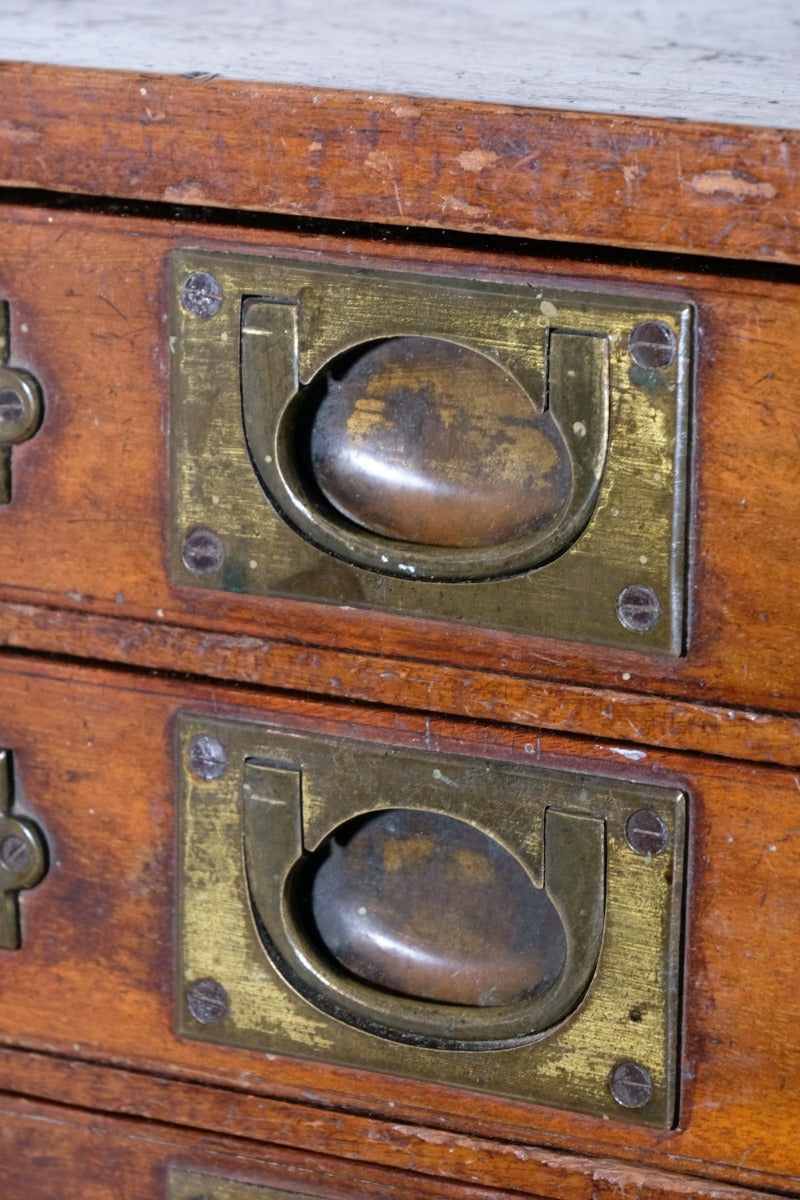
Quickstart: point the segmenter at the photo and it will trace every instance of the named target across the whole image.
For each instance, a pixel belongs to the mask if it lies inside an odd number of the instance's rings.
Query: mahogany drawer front
[[[13,751],[17,814],[36,821],[49,846],[49,870],[41,883],[20,895],[22,948],[2,953],[0,1035],[4,1043],[97,1063],[105,1061],[188,1081],[235,1086],[245,1107],[249,1097],[313,1098],[324,1106],[401,1121],[430,1121],[451,1130],[550,1145],[762,1186],[781,1186],[798,1175],[794,1094],[800,1081],[800,1058],[793,1032],[798,1017],[793,946],[800,930],[796,776],[790,771],[521,731],[257,693],[7,658],[2,661],[3,695],[0,743]],[[407,1079],[192,1040],[175,1032],[177,810],[173,726],[179,712],[257,722],[370,745],[397,744],[440,755],[468,755],[680,789],[688,796],[689,878],[683,972],[680,1094],[676,1128],[662,1131]]]
[[[779,714],[797,712],[800,690],[794,645],[800,602],[792,577],[800,536],[792,507],[798,366],[796,288],[788,283],[574,264],[501,252],[479,252],[239,230],[67,212],[7,210],[0,294],[9,306],[11,366],[34,373],[44,392],[44,418],[39,432],[12,452],[13,500],[1,513],[0,571],[5,643],[224,677],[525,723],[543,719],[531,700],[530,679],[570,681],[579,689],[604,689],[611,697],[678,696],[693,702],[764,710],[759,725],[716,709],[691,747],[793,763],[794,722],[780,724]],[[181,244],[343,263],[664,297],[696,307],[696,387],[692,406],[686,655],[649,654],[358,608],[267,597],[174,585],[169,572],[169,409],[168,256]],[[579,731],[622,736],[632,717],[634,739],[691,745],[689,725],[641,735],[642,713],[598,711]],[[570,705],[554,711],[565,691],[555,691],[544,724],[570,728]]]
[[[168,1124],[93,1113],[6,1095],[0,1101],[0,1141],[3,1147],[4,1196],[9,1200],[51,1200],[55,1196],[74,1200],[179,1200],[198,1197],[209,1200],[354,1200],[384,1196],[388,1200],[501,1200],[523,1194],[539,1200],[616,1200],[635,1190],[649,1200],[763,1200],[764,1192],[637,1168],[611,1167],[607,1162],[551,1154],[551,1162],[537,1162],[533,1151],[496,1165],[490,1157],[502,1148],[463,1138],[462,1159],[450,1180],[442,1176],[454,1160],[428,1155],[424,1162],[407,1151],[406,1169],[389,1169],[373,1163],[348,1161],[340,1144],[337,1156],[309,1154],[294,1140],[290,1123],[282,1129],[283,1144],[260,1146],[252,1140],[207,1134]],[[475,1159],[483,1151],[487,1184],[474,1182]]]

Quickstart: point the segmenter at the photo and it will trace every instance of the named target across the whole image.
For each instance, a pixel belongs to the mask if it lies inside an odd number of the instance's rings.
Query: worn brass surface
[[[26,372],[11,369],[6,365],[9,357],[9,336],[8,305],[0,301],[0,505],[11,502],[12,487],[11,464],[12,446],[28,440],[38,429],[42,416],[42,402],[40,389],[35,379]]]
[[[11,950],[19,949],[21,942],[18,895],[19,891],[33,887],[41,881],[46,869],[46,851],[40,831],[31,820],[12,814],[13,794],[13,777],[10,752],[0,749],[0,949]]]
[[[452,355],[443,363],[445,340],[402,335],[377,344],[370,342],[341,381],[321,380],[326,395],[318,409],[304,403],[302,361],[288,352],[304,331],[285,322],[286,305],[250,299],[242,309],[241,384],[245,430],[253,464],[272,502],[305,537],[347,561],[390,576],[413,576],[418,580],[481,580],[526,569],[562,551],[584,527],[597,498],[606,452],[608,429],[607,340],[583,334],[551,331],[542,353],[539,411],[517,382],[508,388],[492,387],[492,378],[505,373],[497,363],[472,350],[456,396]],[[363,468],[349,484],[369,510],[368,528],[346,521],[315,492],[313,473],[303,469],[309,439],[315,460],[314,435],[335,392],[349,384],[351,412],[346,427],[352,456]],[[471,509],[521,511],[532,507],[537,519],[490,541],[488,529],[473,547],[468,538],[457,545],[452,526],[476,524]],[[469,508],[452,495],[445,505],[429,492],[460,482],[469,488],[470,479],[451,477],[471,467],[473,497]],[[419,298],[407,285],[402,314],[392,317],[410,328],[419,320]],[[559,459],[566,476],[560,489],[553,475]],[[286,352],[276,364],[275,338],[283,341]],[[418,522],[420,527],[409,541],[401,530]],[[481,314],[496,337],[491,321],[496,304]],[[523,422],[519,409],[525,396],[529,417]],[[370,368],[370,361],[383,354],[383,364]],[[547,462],[547,447],[556,461]]]
[[[178,719],[176,748],[180,825],[179,956],[176,1001],[178,1031],[187,1036],[418,1077],[668,1128],[675,1116],[680,936],[683,878],[685,799],[680,790],[491,761],[317,737],[268,726],[182,714]],[[492,1005],[449,1003],[388,989],[353,973],[316,941],[308,920],[307,863],[332,834],[356,818],[399,810],[440,814],[473,827],[512,855],[534,888],[544,888],[563,925],[567,941],[563,968],[548,985],[514,1002]],[[609,1092],[609,1075],[620,1062],[642,1063],[653,1079],[653,1096],[641,1110],[623,1110]],[[667,832],[666,848],[652,857],[633,852],[625,836],[628,818],[644,809],[657,815]],[[190,770],[190,744],[205,735],[224,746],[227,767],[217,779],[202,780]],[[187,994],[200,980],[212,980],[228,999],[215,1021],[197,1021],[187,1005]]]
[[[519,861],[495,840],[464,820],[422,810],[399,809],[356,819],[340,827],[307,860],[307,867],[294,882],[295,898],[306,901],[305,932],[340,968],[385,990],[451,1005],[491,1007],[514,1004],[550,988],[565,964],[567,941],[563,923],[545,888],[537,888]]]
[[[489,356],[437,338],[399,337],[368,345],[352,363],[331,364],[311,429],[311,475],[335,509],[365,529],[392,539],[435,548],[482,548],[490,562],[497,554],[488,550],[521,540],[535,546],[537,532],[557,523],[574,489],[570,452],[551,411],[537,415],[525,390]],[[603,441],[608,421],[592,422],[602,429]],[[587,343],[590,350],[606,348],[596,341]]]
[[[231,1179],[183,1168],[172,1166],[169,1171],[166,1195],[166,1200],[302,1200],[309,1197],[308,1193],[291,1192],[261,1185],[236,1181]]]
[[[675,654],[684,648],[687,435],[692,317],[689,304],[435,276],[360,270],[183,249],[172,255],[171,575],[177,584],[265,595],[282,595],[381,608]],[[662,613],[651,630],[626,629],[617,616],[617,597],[632,584],[653,589]],[[636,363],[635,328],[661,321],[675,347],[674,358],[653,369]],[[215,570],[191,571],[181,553],[187,533],[212,529],[224,551]],[[182,285],[200,271],[216,280],[214,311],[200,317],[181,306]],[[447,384],[454,353],[464,386]]]

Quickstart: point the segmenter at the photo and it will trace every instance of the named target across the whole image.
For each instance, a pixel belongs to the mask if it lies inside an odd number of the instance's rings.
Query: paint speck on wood
[[[479,172],[494,165],[498,157],[494,151],[472,150],[474,151],[465,151],[458,155],[458,161],[462,168],[467,171]]]
[[[696,191],[705,195],[727,195],[736,200],[749,199],[768,200],[776,198],[777,190],[773,184],[759,180],[744,172],[732,170],[709,170],[690,179],[690,186]]]

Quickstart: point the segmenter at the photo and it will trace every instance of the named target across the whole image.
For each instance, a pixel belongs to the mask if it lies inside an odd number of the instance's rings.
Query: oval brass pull
[[[496,840],[462,819],[432,811],[397,809],[345,822],[308,859],[308,865],[294,885],[299,900],[307,899],[310,932],[317,934],[321,948],[351,975],[398,994],[445,1003],[491,1008],[520,1002],[550,986],[564,966],[567,943],[562,920],[544,888],[535,887],[521,863]]]
[[[450,581],[490,578],[525,571],[562,553],[584,530],[598,497],[608,445],[608,339],[581,332],[549,330],[545,340],[543,376],[503,351],[434,333],[410,334],[387,326],[360,344],[348,339],[321,357],[298,355],[296,310],[292,305],[251,298],[242,304],[241,369],[244,427],[254,467],[269,498],[285,519],[318,546],[359,566],[408,578]]]
[[[244,852],[250,898],[262,942],[279,972],[316,1007],[352,1024],[396,1040],[460,1049],[502,1047],[532,1038],[556,1025],[574,1010],[589,986],[600,954],[605,914],[605,822],[589,815],[549,809],[544,820],[543,886],[535,884],[536,864],[493,839],[491,832],[432,809],[390,810],[398,835],[386,837],[386,811],[361,814],[360,836],[374,842],[383,863],[370,894],[386,893],[386,855],[393,856],[398,888],[413,888],[421,882],[412,860],[420,854],[419,838],[438,843],[432,866],[450,873],[450,886],[460,858],[461,872],[482,875],[490,891],[492,873],[510,866],[518,877],[499,901],[519,903],[518,919],[533,916],[538,933],[523,949],[521,972],[515,963],[503,978],[488,948],[491,939],[472,938],[470,982],[453,987],[436,976],[448,954],[435,934],[435,924],[445,916],[434,897],[428,934],[416,940],[429,961],[424,970],[403,971],[403,951],[378,953],[339,939],[336,926],[343,913],[321,915],[337,891],[340,903],[347,889],[325,885],[325,857],[307,853],[303,843],[299,772],[249,761],[245,765],[243,793]],[[401,915],[384,915],[384,930],[413,950]],[[473,904],[486,897],[480,886],[474,889]],[[470,891],[469,879],[460,884],[462,899]],[[348,829],[337,826],[330,834],[347,837]]]
[[[315,414],[310,438],[313,475],[327,499],[343,515],[369,531],[397,540],[438,547],[491,547],[531,535],[558,517],[568,500],[572,485],[571,455],[550,412],[537,414],[521,384],[487,356],[447,341],[423,337],[401,337],[367,346],[338,380],[329,370],[326,391]]]

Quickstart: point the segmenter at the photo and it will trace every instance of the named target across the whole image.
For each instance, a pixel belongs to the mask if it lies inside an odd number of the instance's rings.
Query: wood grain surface
[[[337,704],[88,669],[1,658],[0,743],[14,750],[18,809],[41,822],[50,848],[50,870],[42,884],[22,897],[22,948],[0,962],[0,1042],[83,1062],[108,1064],[238,1093],[238,1097],[174,1100],[172,1111],[164,1108],[170,1087],[140,1080],[132,1089],[93,1076],[69,1095],[63,1077],[41,1089],[68,1102],[119,1108],[128,1096],[136,1111],[247,1136],[283,1140],[277,1129],[289,1110],[258,1108],[257,1097],[306,1106],[304,1145],[319,1150],[347,1141],[346,1155],[448,1175],[449,1134],[511,1144],[494,1180],[525,1190],[518,1145],[556,1148],[655,1169],[762,1187],[798,1188],[799,1178],[796,1096],[800,1081],[795,947],[800,933],[798,807],[799,775],[789,770],[653,751],[644,759],[622,759],[603,743],[544,733],[533,742],[525,730]],[[171,722],[177,710],[241,716],[329,734],[562,768],[683,787],[689,795],[691,884],[688,899],[680,1107],[677,1128],[661,1132],[396,1078],[179,1039],[174,1034],[174,871],[176,844]],[[377,1121],[386,1136],[344,1120],[344,1114]],[[487,1181],[490,1166],[468,1173],[465,1158],[461,1178]],[[35,1090],[35,1072],[26,1086],[18,1073],[8,1087]]]
[[[207,76],[180,77],[7,63],[0,65],[0,186],[34,188],[85,195],[462,231],[796,264],[800,259],[798,233],[800,132],[789,129],[601,115],[358,92],[234,82]]]
[[[0,512],[1,639],[52,653],[105,656],[157,667],[460,714],[696,748],[726,755],[740,753],[796,763],[796,725],[784,715],[800,711],[800,596],[794,579],[800,552],[800,523],[797,519],[798,293],[792,284],[563,262],[522,256],[283,234],[184,225],[62,212],[15,210],[5,213],[0,295],[9,300],[12,363],[38,375],[45,394],[45,419],[38,434],[13,452],[13,502]],[[170,248],[198,242],[221,249],[251,245],[256,251],[478,276],[687,297],[697,305],[699,325],[690,529],[689,652],[682,658],[632,653],[348,608],[173,587],[167,573],[169,357],[166,264]],[[28,604],[75,613],[75,626],[52,612],[32,619]],[[652,697],[678,702],[659,710]]]
[[[673,1174],[624,1166],[607,1159],[594,1159],[439,1134],[429,1139],[434,1153],[420,1154],[426,1131],[418,1127],[382,1126],[378,1121],[316,1113],[305,1106],[259,1101],[256,1121],[244,1119],[239,1136],[185,1130],[188,1114],[207,1119],[209,1099],[216,1102],[217,1124],[226,1125],[224,1115],[247,1108],[247,1098],[220,1090],[170,1084],[114,1069],[97,1070],[78,1062],[0,1050],[0,1061],[10,1081],[32,1080],[55,1104],[0,1095],[0,1144],[3,1148],[3,1200],[109,1200],[149,1200],[164,1196],[169,1168],[198,1172],[212,1180],[233,1180],[333,1200],[380,1196],[390,1200],[501,1200],[523,1194],[536,1200],[622,1200],[633,1193],[641,1200],[766,1200],[767,1193]],[[89,1097],[101,1097],[111,1111],[105,1116],[79,1109]],[[146,1121],[112,1115],[115,1107],[146,1117]],[[313,1156],[310,1146],[323,1144],[326,1153]],[[67,1097],[71,1110],[58,1104],[59,1097]],[[337,1137],[325,1129],[336,1121]]]
[[[487,669],[479,671],[442,662],[434,672],[412,657],[394,658],[268,637],[228,633],[68,609],[0,602],[0,643],[5,649],[94,661],[210,679],[393,706],[399,709],[509,723],[526,728],[533,740],[542,729],[624,743],[610,750],[624,760],[645,760],[649,746],[797,767],[800,763],[800,721],[797,717],[626,691],[619,687],[599,687]]]

